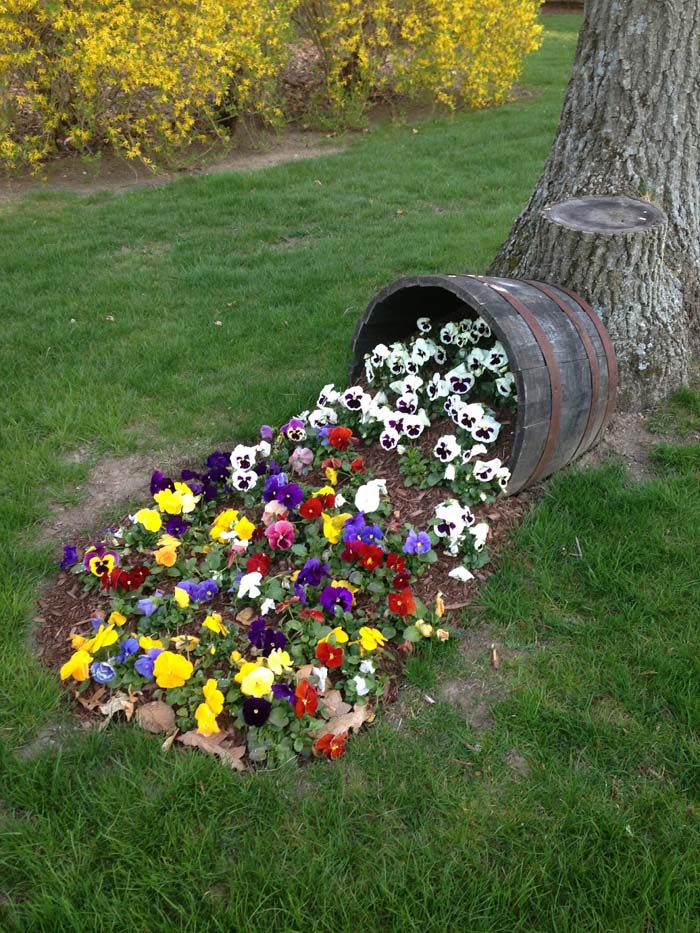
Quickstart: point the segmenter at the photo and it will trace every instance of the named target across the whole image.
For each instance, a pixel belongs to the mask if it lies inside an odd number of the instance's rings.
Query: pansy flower
[[[379,437],[379,442],[382,448],[388,451],[396,448],[400,438],[398,431],[390,427],[386,427]]]
[[[412,555],[426,553],[431,550],[432,546],[429,535],[423,531],[417,532],[411,528],[402,549],[404,552]]]
[[[183,686],[190,678],[194,669],[192,662],[182,656],[168,650],[164,650],[159,653],[154,662],[153,673],[157,685],[162,688],[171,688]]]
[[[469,529],[470,534],[473,536],[474,540],[473,544],[476,551],[481,551],[485,544],[489,531],[488,523],[482,522],[475,525]]]
[[[443,435],[438,440],[433,449],[433,455],[443,463],[448,463],[455,459],[461,452],[461,448],[454,435]]]
[[[255,487],[258,479],[258,474],[253,470],[238,469],[232,473],[230,482],[232,487],[238,491],[242,492],[246,492]]]
[[[471,434],[474,440],[486,443],[490,443],[497,439],[500,429],[500,423],[488,415],[484,415],[479,423],[475,425],[471,428]]]
[[[337,645],[332,645],[328,642],[320,642],[316,648],[315,654],[318,660],[325,666],[330,669],[341,668],[343,661],[343,649]]]
[[[257,451],[256,447],[247,446],[242,444],[238,444],[231,453],[230,460],[232,471],[243,470],[252,470],[256,461]]]
[[[295,692],[296,701],[295,704],[295,712],[297,717],[300,718],[305,714],[313,716],[318,707],[318,698],[316,690],[308,680],[304,679],[297,686]]]
[[[353,594],[349,589],[343,586],[339,586],[335,587],[331,585],[324,588],[321,592],[319,597],[319,601],[325,610],[331,614],[335,614],[336,608],[340,608],[344,612],[348,612],[352,606],[353,602]]]
[[[112,572],[119,565],[119,555],[114,551],[109,549],[102,543],[97,543],[86,550],[83,560],[83,566],[97,577],[101,577]]]
[[[415,600],[411,591],[408,587],[400,591],[389,594],[388,599],[389,610],[403,617],[414,613],[416,608]]]
[[[320,517],[324,507],[320,499],[313,497],[303,502],[299,508],[299,513],[301,517],[307,520],[312,520]]]
[[[464,364],[460,365],[446,374],[445,378],[451,392],[461,395],[467,394],[475,384],[475,378],[473,374],[467,370]]]
[[[164,490],[169,489],[174,490],[174,484],[171,478],[165,477],[161,471],[155,470],[152,474],[150,481],[150,493],[153,495]]]
[[[495,458],[489,461],[478,460],[474,463],[473,470],[473,475],[478,481],[483,483],[491,481],[502,464],[499,458]]]
[[[359,631],[359,639],[361,647],[363,651],[371,652],[386,645],[387,639],[379,630],[374,627],[362,626]]]
[[[277,492],[276,500],[287,509],[294,509],[302,502],[304,495],[303,490],[296,484],[286,484],[280,487]]]
[[[485,351],[482,356],[483,360],[483,364],[485,368],[493,372],[497,372],[507,365],[507,357],[503,347],[500,342],[496,342],[490,351]]]
[[[366,410],[370,403],[371,399],[369,395],[365,393],[361,386],[352,386],[345,390],[339,397],[339,403],[345,408],[350,411],[359,412]]]
[[[443,345],[452,345],[455,341],[459,332],[457,324],[454,322],[449,322],[443,326],[440,331],[440,340]]]
[[[64,545],[62,558],[60,564],[61,569],[66,570],[77,563],[79,560],[78,553],[76,547],[72,545]]]
[[[279,550],[289,550],[293,545],[295,538],[295,530],[293,525],[287,521],[283,520],[276,522],[268,527],[264,532],[272,549]]]
[[[329,432],[328,441],[331,447],[338,450],[344,451],[348,449],[352,441],[352,430],[346,427],[335,427]]]
[[[303,420],[299,418],[293,418],[280,428],[280,432],[288,439],[296,443],[298,443],[306,439],[306,435],[305,424]]]
[[[316,740],[313,746],[314,753],[318,756],[324,755],[330,759],[334,760],[342,756],[346,749],[346,743],[348,736],[348,732],[344,732],[337,735],[330,733],[326,733]]]
[[[80,649],[73,654],[65,664],[63,664],[60,670],[60,679],[64,680],[70,677],[79,682],[87,680],[90,675],[90,666],[93,660],[91,654],[84,649]]]
[[[244,722],[249,726],[260,727],[266,723],[270,715],[272,705],[268,700],[263,697],[250,697],[243,702],[242,709],[242,714]]]
[[[497,392],[503,397],[507,398],[512,395],[514,386],[514,377],[512,373],[507,373],[506,375],[498,377],[495,381]]]

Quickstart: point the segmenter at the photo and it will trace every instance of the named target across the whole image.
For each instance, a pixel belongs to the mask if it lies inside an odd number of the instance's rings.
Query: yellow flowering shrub
[[[542,30],[536,19],[541,0],[302,0],[294,16],[304,34],[316,44],[324,74],[326,104],[340,120],[344,112],[350,117],[362,111],[372,96],[382,92],[397,93],[409,99],[429,98],[454,110],[455,106],[483,107],[500,103],[521,72],[524,55],[539,47]]]
[[[277,98],[278,77],[289,53],[290,13],[294,0],[181,0],[177,3],[147,0],[0,0],[0,162],[10,166],[22,163],[36,164],[60,147],[89,153],[108,144],[129,157],[148,161],[153,155],[214,135],[224,135],[239,114],[258,114],[273,122],[283,116]]]

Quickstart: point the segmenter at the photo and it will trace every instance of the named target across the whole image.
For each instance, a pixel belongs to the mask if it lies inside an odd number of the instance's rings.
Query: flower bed
[[[314,410],[302,412],[277,430],[263,425],[258,443],[210,454],[202,471],[184,470],[176,481],[155,470],[149,482],[153,501],[95,543],[65,546],[59,583],[43,603],[48,620],[39,641],[60,637],[60,678],[73,686],[81,708],[135,719],[145,728],[219,755],[237,769],[252,761],[277,765],[299,756],[340,757],[350,733],[374,718],[378,703],[393,698],[406,656],[450,637],[444,593],[460,596],[488,560],[489,519],[508,480],[506,427],[514,409],[513,383],[505,353],[482,320],[448,321],[437,329],[426,317],[418,322],[419,332],[405,344],[379,345],[365,358],[366,382],[341,391],[325,385]],[[53,625],[51,609],[66,593],[73,574],[82,586],[71,612],[60,611],[71,628],[68,639]]]

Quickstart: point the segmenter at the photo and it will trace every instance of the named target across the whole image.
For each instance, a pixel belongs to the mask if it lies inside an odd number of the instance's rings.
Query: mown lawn
[[[17,930],[579,930],[695,930],[698,925],[700,858],[698,781],[700,518],[698,457],[669,447],[656,456],[664,477],[635,487],[617,467],[571,473],[548,486],[544,500],[523,526],[477,609],[464,614],[466,633],[487,622],[504,645],[494,728],[476,733],[444,688],[488,668],[488,654],[468,665],[456,641],[414,666],[398,712],[382,719],[336,763],[240,776],[200,754],[161,753],[158,741],[130,726],[71,733],[29,760],[16,753],[47,724],[71,720],[55,676],[40,669],[31,656],[31,621],[38,584],[53,572],[56,550],[36,543],[52,503],[69,501],[89,468],[70,453],[121,456],[140,448],[183,458],[252,434],[261,422],[279,423],[330,380],[343,381],[354,323],[375,290],[403,273],[484,269],[536,180],[555,127],[580,18],[551,16],[543,49],[529,60],[520,99],[499,110],[383,127],[356,139],[346,153],[254,173],[183,180],[164,189],[87,197],[32,196],[0,213],[0,311],[3,327],[0,564],[0,929]],[[687,424],[696,416],[700,398],[692,392],[674,403]]]

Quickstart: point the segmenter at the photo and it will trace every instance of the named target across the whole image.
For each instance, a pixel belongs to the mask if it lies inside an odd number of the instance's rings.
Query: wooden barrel
[[[427,316],[437,321],[479,316],[487,322],[505,350],[516,385],[518,406],[507,493],[512,494],[554,473],[591,448],[600,437],[613,411],[617,386],[617,367],[612,343],[603,324],[588,303],[567,288],[539,282],[468,275],[427,275],[403,278],[383,289],[372,301],[359,322],[352,343],[353,358],[349,373],[351,385],[363,371],[363,356],[377,344],[401,340],[416,331],[416,319]]]

